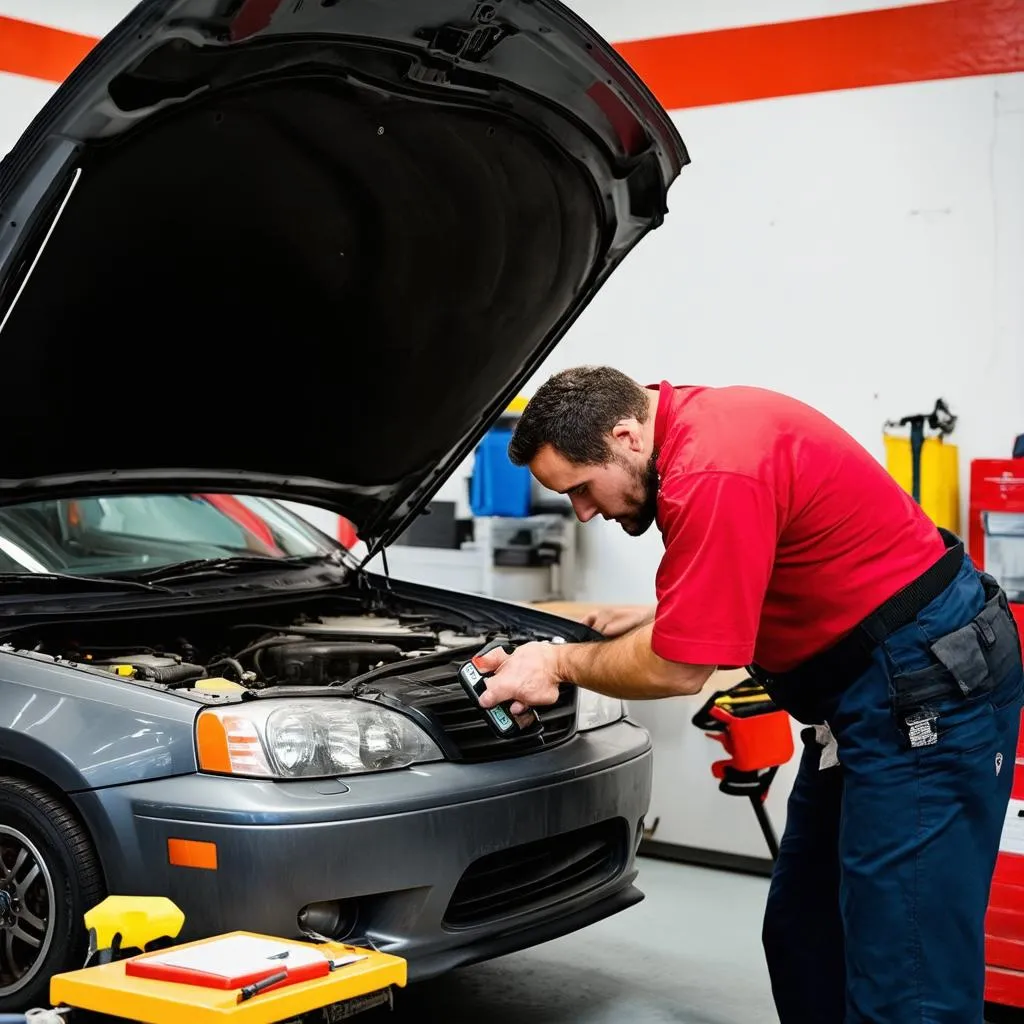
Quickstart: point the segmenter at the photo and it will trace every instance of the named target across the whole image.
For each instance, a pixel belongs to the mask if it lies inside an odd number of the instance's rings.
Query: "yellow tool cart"
[[[956,533],[960,531],[959,470],[957,446],[945,440],[953,432],[957,420],[943,400],[938,399],[932,413],[910,415],[884,423],[883,434],[887,470],[918,503],[935,524]],[[909,426],[908,437],[895,432]],[[926,437],[926,426],[936,433]]]
[[[54,1008],[70,1010],[69,1024],[73,1024],[76,1010],[147,1024],[277,1024],[312,1020],[329,1024],[391,1002],[394,987],[407,984],[407,965],[403,959],[373,950],[334,942],[314,943],[238,931],[188,943],[173,944],[185,920],[180,910],[166,898],[111,896],[84,917],[90,936],[90,960],[84,968],[52,977],[49,996]]]

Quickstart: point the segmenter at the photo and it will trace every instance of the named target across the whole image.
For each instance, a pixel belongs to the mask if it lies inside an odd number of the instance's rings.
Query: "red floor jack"
[[[719,781],[719,790],[729,795],[749,797],[774,862],[778,854],[778,840],[764,806],[772,782],[780,766],[790,761],[795,751],[790,716],[775,705],[763,687],[750,677],[727,689],[715,692],[693,718],[692,724],[720,743],[731,757],[712,763],[712,773]]]

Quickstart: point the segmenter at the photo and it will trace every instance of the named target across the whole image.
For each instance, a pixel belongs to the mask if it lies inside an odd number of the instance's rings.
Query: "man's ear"
[[[636,418],[630,417],[618,421],[611,430],[612,441],[632,452],[641,452],[643,448],[643,437],[640,423]]]

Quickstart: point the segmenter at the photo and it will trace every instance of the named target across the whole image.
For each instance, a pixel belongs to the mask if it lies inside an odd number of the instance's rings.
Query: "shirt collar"
[[[652,390],[656,387],[659,393],[659,400],[655,418],[653,444],[656,453],[663,445],[667,433],[671,411],[671,407],[674,395],[674,387],[666,381],[662,380],[659,386],[649,385]]]

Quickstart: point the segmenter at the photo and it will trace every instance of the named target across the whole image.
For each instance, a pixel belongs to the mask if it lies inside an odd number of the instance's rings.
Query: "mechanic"
[[[767,902],[762,937],[776,1006],[782,1023],[982,1024],[984,992],[984,916],[1013,774],[1024,682],[1020,643],[1005,595],[991,577],[976,570],[957,537],[939,530],[874,458],[830,419],[794,399],[754,387],[642,386],[612,367],[579,367],[557,374],[542,385],[521,416],[509,447],[510,458],[550,489],[568,495],[581,522],[599,515],[638,537],[656,522],[665,547],[655,581],[656,606],[589,618],[604,638],[577,644],[534,643],[489,654],[485,707],[511,700],[513,714],[557,700],[559,680],[628,701],[697,694],[717,667],[747,667],[779,705],[804,725],[802,755]]]

